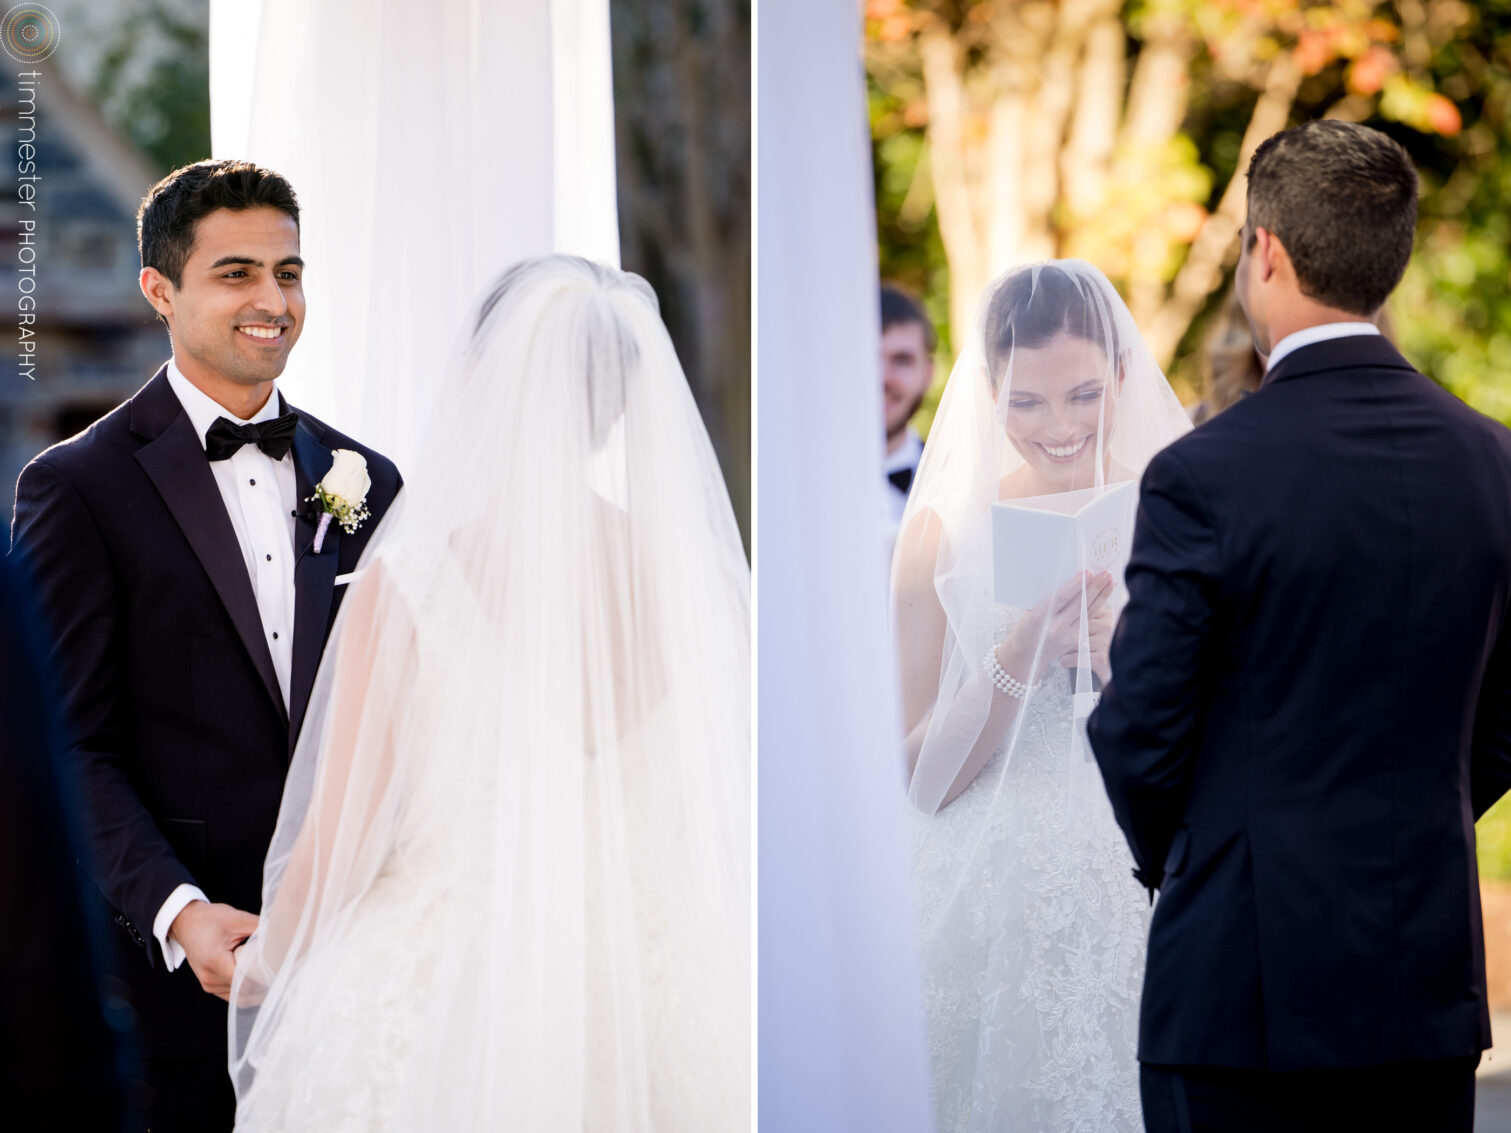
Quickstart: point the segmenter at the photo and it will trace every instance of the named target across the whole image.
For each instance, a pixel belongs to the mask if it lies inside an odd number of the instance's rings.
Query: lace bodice
[[[1084,740],[1084,728],[1065,672],[1055,669],[1022,709],[1026,714],[972,783],[940,813],[915,817],[915,869],[936,1109],[940,1131],[1034,1130],[1085,1133],[1141,1129],[1136,1058],[1137,1015],[1147,931],[1147,900],[1129,873],[1132,862]],[[991,605],[996,641],[1007,635],[1021,611]]]

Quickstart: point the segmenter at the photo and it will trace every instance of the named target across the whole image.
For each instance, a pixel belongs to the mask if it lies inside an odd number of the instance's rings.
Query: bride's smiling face
[[[1099,448],[1104,456],[1114,420],[1120,374],[1116,380],[1102,348],[1070,334],[1060,334],[1039,348],[1017,348],[1012,355],[1012,371],[998,395],[999,413],[1011,442],[1038,476],[1059,491],[1088,487],[1096,483],[1095,469]]]

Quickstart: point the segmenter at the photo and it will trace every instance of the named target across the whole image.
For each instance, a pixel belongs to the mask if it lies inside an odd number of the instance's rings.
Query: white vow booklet
[[[1119,589],[1128,559],[1137,505],[1137,483],[1130,480],[1077,491],[999,502],[992,505],[994,576],[994,598],[998,603],[1029,609],[1052,595],[1055,590],[1080,571],[1110,570]]]

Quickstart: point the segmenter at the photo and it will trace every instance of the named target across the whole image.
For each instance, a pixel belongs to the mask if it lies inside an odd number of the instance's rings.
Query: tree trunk
[[[931,22],[919,33],[919,49],[929,114],[928,141],[940,230],[950,268],[950,319],[954,342],[963,343],[973,329],[979,297],[994,276],[1019,263],[1053,256],[1057,250],[1052,218],[1060,190],[1060,153],[1075,100],[1074,65],[1080,49],[1082,25],[1045,0],[1003,6],[991,24],[992,59],[970,74],[955,36],[942,21]]]
[[[658,295],[662,312],[721,465],[747,548],[750,535],[750,310],[751,294],[750,199],[749,6],[739,0],[624,0],[611,5],[614,66],[617,174],[623,267],[646,278]]]
[[[1075,101],[1068,139],[1060,158],[1062,191],[1072,219],[1095,215],[1104,205],[1126,78],[1125,39],[1118,0],[1097,0],[1084,15],[1084,48],[1077,71]]]
[[[984,232],[977,229],[970,189],[965,136],[967,110],[961,59],[955,40],[947,27],[932,23],[919,34],[919,47],[929,116],[927,135],[939,228],[950,269],[950,320],[953,340],[958,350],[971,326],[974,298],[985,278]]]
[[[1242,140],[1237,170],[1226,189],[1217,209],[1207,217],[1175,280],[1167,300],[1149,321],[1140,323],[1155,359],[1162,368],[1168,368],[1186,331],[1211,294],[1221,285],[1226,264],[1237,252],[1236,238],[1246,217],[1247,164],[1260,143],[1286,126],[1302,78],[1301,71],[1289,53],[1284,53],[1271,64],[1264,89],[1254,109]]]
[[[1128,104],[1117,148],[1125,180],[1136,183],[1159,170],[1169,144],[1179,131],[1186,113],[1189,86],[1188,71],[1196,46],[1190,21],[1178,13],[1170,12],[1149,17],[1129,90]],[[1154,316],[1165,296],[1164,262],[1169,251],[1162,245],[1145,255],[1135,248],[1126,283],[1128,305],[1136,323],[1142,327]]]

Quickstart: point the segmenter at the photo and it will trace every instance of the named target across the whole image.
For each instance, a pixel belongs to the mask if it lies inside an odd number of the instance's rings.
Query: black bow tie
[[[274,460],[281,460],[291,448],[299,419],[298,413],[290,411],[274,419],[259,423],[239,425],[223,417],[218,417],[208,430],[206,436],[206,452],[210,462],[231,458],[244,444],[254,444]]]
[[[888,473],[888,479],[892,486],[906,495],[910,490],[915,474],[915,470],[911,468],[903,468]]]

